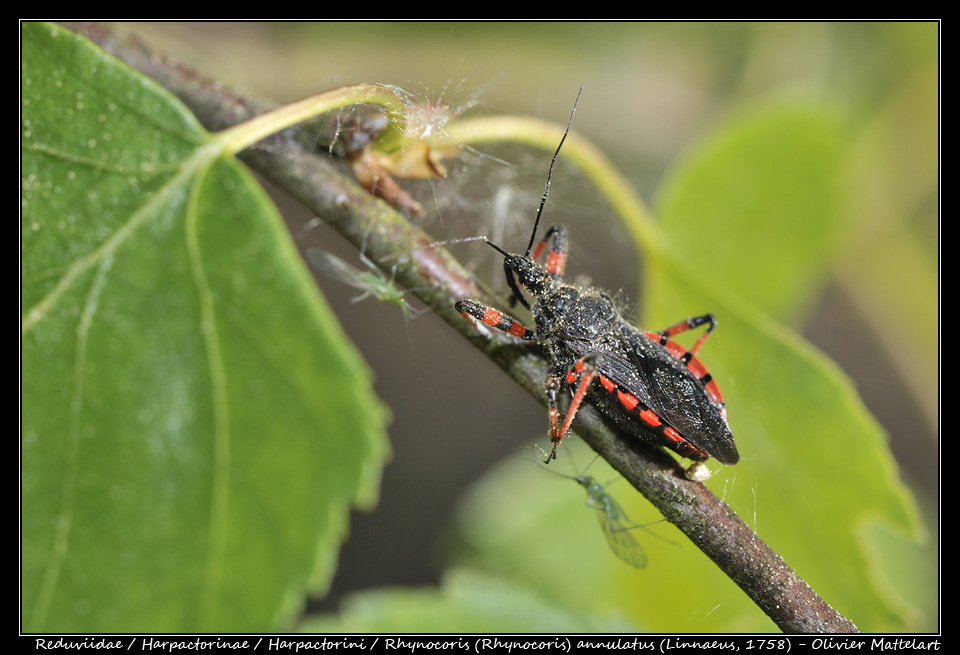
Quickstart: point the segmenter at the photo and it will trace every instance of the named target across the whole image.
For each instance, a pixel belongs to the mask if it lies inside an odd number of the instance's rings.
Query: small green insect
[[[606,491],[606,487],[593,477],[582,474],[572,478],[587,491],[587,506],[598,510],[597,518],[610,548],[621,560],[638,569],[647,567],[647,554],[633,535],[632,530],[645,527],[630,520],[614,498]]]
[[[404,297],[409,290],[402,290],[394,283],[392,274],[389,278],[361,253],[360,257],[369,270],[363,271],[358,269],[332,254],[318,249],[309,249],[306,254],[313,266],[323,274],[357,289],[363,292],[351,299],[354,304],[370,297],[397,305],[407,318],[415,318],[424,312],[412,308]]]
[[[597,510],[597,517],[606,540],[610,548],[616,556],[629,565],[639,569],[646,568],[648,560],[646,553],[634,536],[633,530],[646,528],[648,524],[637,524],[630,520],[618,503],[606,490],[607,486],[602,484],[595,478],[585,474],[593,462],[577,476],[570,476],[544,466],[537,461],[539,467],[558,476],[573,480],[586,490],[587,496],[586,506]]]

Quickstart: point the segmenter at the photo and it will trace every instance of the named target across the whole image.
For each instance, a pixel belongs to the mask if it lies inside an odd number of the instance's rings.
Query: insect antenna
[[[544,192],[539,205],[530,239],[524,257],[529,258],[535,243],[539,224],[549,192],[552,175],[557,158],[565,140],[571,129],[573,118],[583,90],[583,85],[581,85],[565,130],[551,161]],[[529,310],[531,306],[518,287],[513,270],[504,261],[504,270],[507,283],[512,295],[510,302],[511,306],[518,302]]]
[[[528,246],[524,255],[528,258],[533,249],[540,220],[549,191],[553,170],[561,148],[571,128],[574,115],[581,95],[583,90],[583,85],[581,85],[565,131],[555,152],[550,165],[544,192],[539,205],[533,229]]]
[[[529,258],[535,242],[539,224],[549,192],[552,175],[559,153],[571,129],[573,120],[583,89],[583,85],[581,85],[566,127],[549,166],[547,179],[544,192],[539,205],[530,239],[524,257]],[[506,258],[512,255],[485,236],[477,236],[459,239],[440,241],[416,248],[433,248],[458,243],[477,241],[484,242]],[[510,301],[513,306],[517,301],[529,310],[530,304],[524,297],[516,281],[514,271],[505,260],[504,267],[506,279],[512,295]]]

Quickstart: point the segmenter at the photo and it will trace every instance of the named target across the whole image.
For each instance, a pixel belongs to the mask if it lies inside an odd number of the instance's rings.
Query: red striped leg
[[[533,330],[527,330],[520,322],[497,309],[474,300],[460,300],[455,305],[456,310],[467,319],[474,319],[484,324],[508,333],[516,337],[527,340],[536,338]]]
[[[565,268],[566,256],[566,248],[565,229],[561,226],[554,226],[549,229],[544,237],[537,245],[529,256],[533,261],[537,261],[544,249],[548,241],[553,237],[547,256],[545,267],[548,272],[558,277],[562,276]]]
[[[698,378],[711,400],[721,408],[721,413],[726,421],[725,404],[721,393],[716,383],[707,369],[695,355],[718,323],[712,314],[705,314],[682,321],[657,332],[646,332],[645,336],[661,344],[673,355],[684,363],[689,370]],[[708,326],[689,351],[679,344],[667,338],[680,333],[694,329],[704,324]]]
[[[675,324],[659,331],[658,334],[664,337],[669,337],[687,331],[694,329],[704,324],[709,324],[690,351],[691,355],[695,355],[717,324],[715,317],[711,313],[699,316],[690,318]]]
[[[548,400],[551,400],[550,415],[552,451],[544,463],[556,458],[556,451],[570,427],[585,397],[590,385],[598,374],[592,355],[579,359],[568,372],[565,380],[567,384],[573,385],[579,376],[580,381],[573,395],[562,425],[558,429],[557,424],[556,392],[551,399],[548,387]],[[548,378],[549,386],[551,378]]]

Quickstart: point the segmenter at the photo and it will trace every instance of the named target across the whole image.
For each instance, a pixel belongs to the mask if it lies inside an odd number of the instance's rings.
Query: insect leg
[[[536,338],[534,330],[528,329],[515,319],[497,309],[474,300],[467,299],[455,302],[455,309],[468,319],[475,319],[484,324],[505,332],[522,339],[529,340]]]
[[[655,333],[651,332],[645,333],[647,337],[659,343],[678,359],[682,361],[686,366],[700,381],[711,400],[718,405],[725,421],[726,416],[724,407],[725,403],[719,388],[706,368],[695,355],[718,323],[712,314],[705,314],[700,316],[693,317],[675,324]],[[694,329],[704,324],[708,325],[692,348],[687,350],[675,342],[671,341],[668,337]]]
[[[544,237],[532,252],[530,258],[535,261],[538,259],[551,236],[553,237],[550,249],[547,255],[547,259],[545,267],[548,272],[558,277],[562,276],[564,271],[566,258],[566,247],[565,228],[561,226],[554,226],[549,229]]]
[[[558,429],[552,415],[551,418],[551,431],[550,438],[553,445],[551,452],[544,463],[548,463],[552,459],[556,459],[556,451],[563,438],[569,430],[578,410],[583,402],[590,385],[598,374],[593,356],[589,355],[580,359],[571,367],[566,376],[566,383],[572,385],[579,377],[580,381],[573,395],[562,425]]]
[[[555,279],[559,279],[563,275],[566,259],[566,249],[565,228],[561,226],[554,226],[549,229],[544,237],[537,245],[529,256],[532,261],[536,262],[542,253],[548,241],[552,238],[551,246],[548,252],[544,269]],[[504,269],[507,283],[511,290],[510,307],[514,307],[518,302],[529,309],[530,305],[523,296],[516,282],[514,271],[505,260]]]
[[[553,435],[557,434],[559,429],[558,424],[559,414],[557,397],[561,384],[559,378],[551,375],[546,378],[545,386],[548,402],[548,415],[551,439],[552,442]],[[549,463],[550,459],[555,457],[555,446],[551,455],[544,463]]]
[[[711,314],[705,314],[700,316],[692,317],[661,330],[657,333],[663,337],[669,337],[687,331],[694,329],[708,322],[707,327],[695,344],[689,351],[691,356],[696,354],[709,335],[715,328],[717,324],[715,317]]]

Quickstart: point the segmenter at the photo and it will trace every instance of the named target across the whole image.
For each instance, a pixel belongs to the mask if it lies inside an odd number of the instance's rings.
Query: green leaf
[[[872,546],[865,537],[867,526],[876,522],[915,541],[921,538],[920,518],[909,490],[903,484],[881,427],[864,406],[848,378],[829,359],[769,317],[795,317],[814,296],[854,219],[844,187],[846,145],[832,111],[803,100],[780,100],[744,113],[679,165],[667,185],[663,207],[663,227],[671,243],[684,245],[667,256],[648,260],[648,296],[654,311],[644,320],[655,329],[690,315],[712,310],[720,323],[701,355],[725,395],[731,425],[743,458],[737,469],[737,486],[727,491],[729,501],[746,508],[756,506],[761,535],[828,602],[866,631],[906,629],[911,615],[888,602],[881,583],[884,576],[869,556]]]
[[[356,594],[346,600],[342,611],[337,616],[312,619],[299,626],[301,631],[315,633],[537,633],[551,634],[605,632],[638,632],[638,627],[614,613],[590,616],[581,615],[558,606],[525,587],[470,571],[454,569],[447,573],[439,589],[402,589],[380,590]]]
[[[309,587],[319,591],[329,580],[350,504],[374,502],[378,468],[386,457],[385,412],[371,392],[369,374],[317,292],[271,203],[246,170],[214,143],[176,99],[83,40],[53,25],[22,25],[22,569],[23,626],[27,631],[206,631],[275,629],[288,624]]]
[[[836,118],[823,108],[799,101],[769,102],[746,113],[703,142],[669,176],[660,192],[657,212],[661,227],[676,251],[682,252],[686,265],[742,297],[761,310],[778,317],[793,317],[810,302],[836,245],[848,228],[849,216],[842,213],[840,184],[843,147]]]
[[[661,281],[663,295],[684,299],[665,303],[674,307],[674,316],[684,316],[691,306],[708,307],[723,319],[701,355],[724,392],[730,423],[741,453],[741,463],[727,471],[711,487],[742,515],[753,516],[760,536],[832,606],[866,632],[906,628],[882,596],[860,531],[868,522],[879,520],[901,534],[918,535],[919,521],[912,497],[901,481],[883,431],[863,405],[849,380],[833,363],[798,336],[724,294],[708,294],[678,267],[665,266]]]

